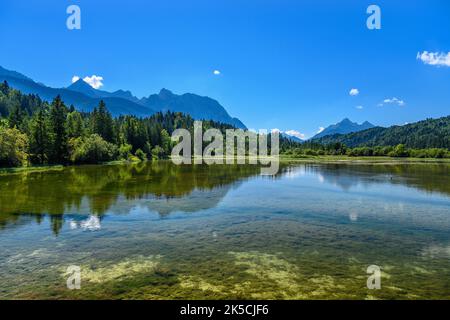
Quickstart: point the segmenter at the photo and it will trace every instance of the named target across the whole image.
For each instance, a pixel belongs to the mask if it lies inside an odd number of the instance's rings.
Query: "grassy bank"
[[[61,170],[65,167],[62,165],[49,165],[45,166],[36,166],[24,167],[4,168],[0,168],[0,175],[10,174],[14,174],[27,172],[37,172],[52,171]]]
[[[319,156],[308,156],[296,157],[281,155],[280,160],[281,162],[304,163],[338,163],[361,164],[420,164],[418,163],[427,164],[450,164],[450,159],[418,158],[403,158],[381,157],[364,157],[334,156],[329,155]],[[53,171],[57,170],[61,170],[66,166],[60,165],[48,165],[46,166],[37,166],[8,168],[0,168],[0,175],[24,173]],[[137,163],[141,161],[117,160],[99,164],[100,165],[117,165],[124,164]],[[73,166],[85,166],[83,165],[70,165]],[[158,160],[161,161],[169,161],[167,160]]]
[[[46,165],[34,166],[18,167],[14,167],[0,168],[0,175],[11,174],[35,172],[53,171],[57,170],[61,170],[66,167],[73,167],[99,165],[110,165],[131,164],[143,162],[134,156],[131,160],[118,160],[106,162],[95,164],[81,164],[59,165]]]
[[[281,155],[280,158],[281,161],[296,162],[307,162],[330,163],[343,163],[380,164],[385,164],[389,163],[396,164],[421,163],[428,164],[441,163],[450,164],[450,159],[446,158],[439,159],[433,158],[397,158],[382,156],[378,157],[374,156],[360,157],[354,157],[339,155],[334,156],[330,155],[316,156],[308,156],[294,157],[285,155]]]

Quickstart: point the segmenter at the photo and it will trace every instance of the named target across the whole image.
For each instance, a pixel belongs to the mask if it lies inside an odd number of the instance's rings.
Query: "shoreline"
[[[377,164],[381,165],[392,164],[450,164],[450,158],[443,158],[439,159],[435,158],[395,158],[383,156],[377,157],[373,156],[365,157],[334,156],[307,156],[305,157],[280,157],[280,161],[285,162],[310,163],[319,163],[342,164]]]
[[[280,162],[295,163],[310,163],[343,164],[348,164],[359,165],[357,164],[372,165],[415,164],[446,164],[450,165],[450,159],[444,158],[440,159],[432,158],[402,158],[380,157],[359,157],[337,156],[316,156],[294,157],[280,156]],[[82,164],[60,165],[48,165],[24,167],[0,168],[0,176],[5,175],[24,173],[58,171],[65,168],[74,167],[110,165],[116,165],[141,163],[143,162],[132,162],[125,160],[117,160],[108,162],[95,164]],[[158,161],[168,161],[171,159],[166,159],[164,160],[155,160]],[[150,163],[152,160],[148,160]]]

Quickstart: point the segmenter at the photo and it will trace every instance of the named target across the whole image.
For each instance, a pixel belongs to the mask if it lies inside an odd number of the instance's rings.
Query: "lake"
[[[178,166],[163,161],[137,164],[71,167],[45,172],[29,172],[0,176],[0,299],[11,299],[248,299],[450,299],[450,166],[446,164],[327,164],[283,163],[277,176],[260,176],[258,167],[250,165]],[[368,269],[372,264],[381,268],[381,289],[367,289]],[[71,265],[81,268],[81,287],[78,291],[67,288],[68,269]]]

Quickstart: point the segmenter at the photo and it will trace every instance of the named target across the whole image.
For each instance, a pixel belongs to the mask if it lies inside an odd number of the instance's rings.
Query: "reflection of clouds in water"
[[[100,220],[97,216],[91,215],[85,220],[83,220],[78,222],[74,220],[69,221],[70,229],[74,230],[75,229],[80,228],[85,231],[96,231],[101,229],[101,224]]]
[[[358,221],[359,216],[361,213],[361,207],[362,209],[365,205],[365,200],[364,202],[363,198],[360,198],[355,201],[355,205],[354,206],[358,209],[350,209],[349,216],[350,221],[354,222]]]
[[[434,258],[450,258],[450,245],[430,245],[422,250],[422,255],[427,257]]]
[[[359,164],[355,165],[351,164],[339,163],[341,164],[323,164],[319,165],[308,164],[304,164],[305,172],[316,176],[321,183],[325,182],[346,191],[354,188],[359,189],[365,189],[369,187],[382,187],[399,186],[412,188],[427,194],[436,192],[444,194],[448,196],[450,191],[448,180],[448,166],[444,165],[429,165],[405,164]]]
[[[403,202],[400,202],[392,204],[386,203],[383,206],[384,211],[387,212],[405,212],[405,203]]]
[[[324,183],[325,182],[325,178],[322,174],[318,173],[318,179],[320,183]]]
[[[306,170],[305,166],[299,166],[297,167],[289,167],[285,173],[284,174],[285,177],[291,179],[292,179],[304,176],[306,175]]]
[[[83,221],[80,223],[80,227],[84,230],[94,231],[97,230],[101,229],[101,225],[100,220],[98,217],[91,215],[88,219]]]
[[[70,222],[69,220],[69,225],[71,230],[77,229],[78,227],[78,225],[76,221],[72,220]]]

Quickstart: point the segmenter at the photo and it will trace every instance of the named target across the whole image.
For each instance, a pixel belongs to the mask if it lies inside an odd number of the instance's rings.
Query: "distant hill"
[[[38,94],[43,100],[52,101],[58,94],[68,105],[73,104],[78,110],[85,111],[92,111],[98,104],[100,100],[104,100],[109,111],[115,116],[130,114],[142,117],[149,116],[159,111],[166,111],[181,112],[191,115],[194,119],[201,120],[211,120],[232,125],[236,127],[245,129],[246,127],[239,119],[231,117],[223,107],[215,100],[208,97],[204,97],[190,93],[181,95],[177,95],[166,89],[162,89],[159,94],[154,94],[140,100],[129,91],[121,90],[110,92],[94,89],[87,83],[81,79],[72,84],[66,88],[52,88],[36,82],[28,77],[15,71],[11,71],[0,67],[0,81],[7,81],[11,87],[15,88],[26,94]]]
[[[10,86],[26,94],[36,94],[44,100],[51,102],[57,95],[60,95],[63,101],[68,105],[73,104],[79,111],[91,111],[99,104],[100,100],[104,100],[109,111],[115,116],[130,114],[142,117],[148,116],[154,114],[156,111],[127,99],[110,96],[100,96],[96,97],[93,93],[81,92],[67,88],[52,88],[36,82],[27,77],[17,73],[12,73],[6,69],[0,68],[0,81],[7,81]]]
[[[403,144],[409,148],[446,148],[450,149],[450,116],[434,119],[429,119],[401,126],[393,126],[388,128],[376,127],[363,131],[347,134],[329,135],[312,141],[325,144],[340,142],[349,147],[370,146],[394,146],[399,144]]]
[[[290,141],[293,142],[302,143],[305,141],[295,136],[287,134],[286,132],[283,132],[279,135],[284,138],[285,138]]]
[[[347,118],[345,118],[345,119],[338,123],[330,126],[326,128],[321,132],[314,136],[312,139],[315,139],[323,137],[330,135],[340,134],[344,134],[366,130],[375,127],[374,125],[368,122],[367,121],[361,124],[359,124],[355,122],[353,122]]]
[[[188,93],[181,95],[177,95],[166,89],[162,89],[158,94],[154,94],[141,100],[142,105],[157,111],[167,111],[180,112],[191,115],[195,119],[200,119],[211,120],[232,125],[238,128],[246,129],[246,127],[239,119],[231,117],[227,112],[224,107],[219,104],[216,100],[210,98]]]
[[[27,77],[22,74],[15,71],[11,71],[3,68],[3,67],[0,66],[0,76],[6,76],[15,78],[25,80],[31,80],[31,79]]]
[[[79,79],[67,88],[69,90],[78,92],[86,95],[92,98],[120,98],[125,99],[131,101],[138,104],[140,100],[134,96],[132,94],[130,91],[119,90],[111,93],[106,91],[95,89],[83,80]]]

